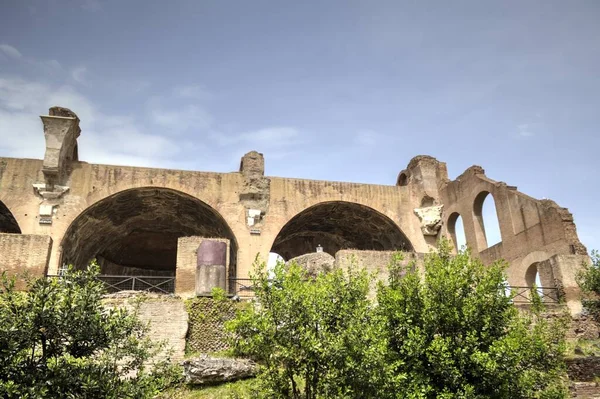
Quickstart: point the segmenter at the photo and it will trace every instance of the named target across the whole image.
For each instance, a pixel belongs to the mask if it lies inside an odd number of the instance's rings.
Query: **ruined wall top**
[[[63,184],[66,176],[69,172],[70,162],[78,160],[78,156],[77,139],[81,132],[79,125],[80,120],[74,112],[66,108],[56,106],[49,108],[49,116],[40,116],[44,125],[44,131],[46,147],[43,166],[43,170],[45,181],[47,191],[52,191],[55,185]]]
[[[256,151],[250,151],[242,157],[240,165],[240,170],[244,175],[257,176],[264,176],[265,167],[264,162],[264,158],[263,154]]]

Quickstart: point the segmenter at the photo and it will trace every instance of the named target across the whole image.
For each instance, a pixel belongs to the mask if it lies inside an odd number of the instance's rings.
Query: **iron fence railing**
[[[175,277],[167,276],[135,276],[113,275],[99,275],[95,278],[103,283],[108,293],[113,293],[130,290],[133,291],[142,291],[166,294],[171,294],[175,292]],[[47,278],[60,278],[60,275],[48,275]]]
[[[252,279],[246,278],[230,278],[229,281],[229,289],[232,294],[241,298],[246,297],[254,297],[254,288]]]
[[[246,278],[231,278],[229,286],[232,294],[241,298],[254,296],[254,288],[252,279]],[[532,287],[518,286],[507,286],[507,295],[510,293],[514,294],[513,303],[518,304],[531,304],[532,300]],[[536,290],[542,302],[548,304],[557,304],[561,302],[560,293],[558,289],[554,287],[537,287]]]
[[[126,290],[151,292],[169,294],[174,293],[175,289],[175,277],[165,276],[129,276],[107,275],[97,275],[98,280],[104,283],[108,292],[112,293]]]
[[[136,291],[143,291],[167,294],[171,294],[175,292],[175,277],[169,276],[133,276],[111,275],[98,275],[96,278],[106,285],[107,292],[112,293],[129,290]],[[240,298],[249,297],[254,297],[254,288],[252,279],[248,278],[229,278],[229,290],[231,294]],[[522,286],[507,286],[507,291],[513,294],[513,303],[518,304],[530,304],[532,301],[532,287]],[[536,290],[541,301],[544,303],[559,304],[561,300],[559,290],[554,287],[537,287]],[[61,277],[56,275],[48,275],[48,278],[56,278]]]
[[[522,286],[510,286],[511,291],[514,293],[513,302],[516,304],[530,304],[532,301],[532,290],[536,290],[538,295],[540,299],[543,303],[553,303],[557,304],[560,303],[560,293],[557,287],[537,287],[537,288]]]

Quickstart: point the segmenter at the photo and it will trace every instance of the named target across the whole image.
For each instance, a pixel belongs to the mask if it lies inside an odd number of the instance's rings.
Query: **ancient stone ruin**
[[[445,163],[424,155],[414,157],[400,173],[395,184],[381,185],[311,180],[265,176],[263,155],[253,150],[242,157],[239,170],[229,173],[202,172],[91,164],[79,160],[77,140],[81,132],[77,115],[69,109],[54,106],[42,119],[46,150],[44,160],[0,158],[0,264],[3,271],[19,272],[27,271],[33,275],[57,275],[66,264],[84,268],[93,258],[99,263],[104,280],[112,291],[139,290],[176,294],[184,298],[209,292],[216,285],[233,294],[251,290],[246,279],[257,253],[264,259],[275,252],[286,261],[321,249],[340,265],[352,256],[364,264],[382,271],[394,251],[408,251],[416,256],[435,250],[439,237],[447,237],[457,244],[456,219],[462,218],[466,240],[473,253],[487,263],[502,258],[509,262],[508,285],[529,288],[537,280],[546,291],[565,300],[573,314],[581,311],[575,275],[582,262],[587,260],[587,251],[578,238],[572,214],[552,201],[531,198],[506,183],[490,180],[480,166],[472,166],[454,180],[449,180]],[[488,247],[482,208],[485,200],[495,203],[502,242]],[[202,245],[205,240],[217,240],[221,245]],[[203,248],[219,253],[203,253]]]
[[[399,174],[395,184],[379,185],[264,176],[264,156],[253,150],[242,157],[238,172],[219,173],[91,164],[79,160],[77,140],[81,133],[78,116],[69,109],[54,106],[42,120],[46,148],[44,160],[0,158],[0,271],[38,276],[59,275],[67,264],[81,269],[96,259],[109,292],[121,294],[106,299],[111,306],[123,305],[134,291],[152,292],[153,297],[145,301],[140,315],[151,324],[155,337],[168,339],[181,360],[189,321],[182,299],[211,294],[212,288],[220,288],[235,298],[252,295],[252,284],[248,276],[257,253],[264,260],[274,253],[285,261],[295,259],[313,274],[354,263],[370,268],[385,279],[388,263],[397,250],[407,252],[406,261],[421,262],[425,254],[436,250],[440,237],[446,237],[459,247],[457,221],[461,218],[467,245],[486,265],[501,258],[508,262],[508,284],[520,293],[515,299],[527,305],[530,288],[537,282],[544,302],[563,302],[574,315],[581,312],[580,292],[574,277],[583,263],[589,261],[586,248],[579,240],[571,213],[550,200],[537,200],[518,191],[516,187],[488,178],[481,166],[472,166],[454,180],[449,180],[446,165],[431,156],[415,156]],[[494,202],[502,242],[489,246],[483,207],[486,201]]]

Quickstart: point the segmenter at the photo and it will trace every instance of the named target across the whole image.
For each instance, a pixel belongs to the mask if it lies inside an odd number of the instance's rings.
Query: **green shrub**
[[[376,397],[386,380],[385,342],[382,338],[381,323],[375,320],[376,316],[368,298],[369,288],[372,278],[363,270],[350,269],[346,272],[340,269],[313,277],[296,264],[287,266],[279,262],[275,269],[271,280],[264,264],[257,265],[253,280],[256,298],[256,305],[239,312],[237,318],[228,324],[228,329],[234,333],[233,348],[237,354],[249,356],[263,364],[263,369],[256,381],[263,398],[315,398],[320,397],[343,398],[363,398]]]
[[[168,359],[158,360],[155,356],[164,348],[151,342],[145,336],[146,328],[135,316],[122,309],[108,309],[102,305],[103,285],[94,278],[98,273],[98,266],[92,265],[87,271],[75,271],[70,268],[63,277],[51,279],[43,278],[28,281],[28,291],[20,292],[15,290],[14,281],[3,274],[0,287],[0,397],[9,398],[148,398],[153,396],[161,389],[179,378],[181,372],[175,367],[171,366]]]
[[[414,264],[402,267],[397,256],[391,266],[389,284],[379,286],[376,302],[369,300],[368,293],[372,280],[366,271],[351,268],[311,277],[299,266],[278,264],[271,279],[264,264],[257,265],[253,276],[256,298],[255,305],[242,311],[227,326],[233,334],[233,348],[237,354],[251,357],[263,366],[257,380],[260,397],[273,398],[490,398],[565,398],[567,394],[564,382],[565,321],[547,322],[540,314],[540,303],[527,314],[518,313],[510,295],[505,294],[505,264],[486,266],[466,252],[453,256],[447,241],[441,241],[438,252],[425,257],[424,272],[419,272]]]
[[[540,317],[540,304],[532,307],[531,313],[522,316],[513,305],[511,296],[505,294],[504,264],[499,262],[486,267],[466,251],[453,256],[447,241],[441,241],[438,253],[425,257],[424,276],[410,269],[403,278],[391,281],[389,285],[380,287],[378,294],[379,310],[386,324],[384,329],[388,343],[388,359],[394,366],[396,391],[404,392],[401,397],[416,398],[563,398],[568,394],[563,383],[566,321],[561,319],[552,324]]]
[[[596,251],[592,251],[592,264],[585,264],[580,272],[578,276],[578,281],[583,293],[582,303],[584,307],[592,316],[597,322],[600,322],[600,254]]]

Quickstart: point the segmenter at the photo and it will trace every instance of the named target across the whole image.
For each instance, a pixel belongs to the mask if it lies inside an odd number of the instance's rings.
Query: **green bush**
[[[242,303],[230,300],[222,289],[213,289],[213,297],[197,297],[189,299],[185,302],[188,315],[188,330],[186,338],[186,356],[192,356],[202,353],[218,353],[223,354],[229,347],[227,340],[227,335],[224,329],[225,322],[234,318],[236,313],[236,309],[243,305]]]
[[[3,274],[0,287],[0,397],[9,398],[148,398],[154,396],[159,390],[179,378],[179,371],[169,364],[169,359],[157,360],[156,355],[162,349],[145,337],[146,328],[135,316],[122,309],[108,309],[102,305],[103,284],[94,279],[98,272],[97,266],[93,265],[86,271],[68,270],[64,277],[51,279],[43,278],[28,281],[28,291],[20,292],[15,290],[14,281]]]
[[[262,397],[275,398],[521,398],[566,398],[567,392],[564,383],[565,320],[548,323],[540,314],[539,306],[534,306],[529,314],[520,314],[505,291],[504,263],[486,266],[466,252],[452,256],[448,242],[441,241],[438,253],[427,255],[422,273],[412,264],[405,268],[395,261],[391,266],[389,283],[378,287],[377,301],[370,301],[368,295],[372,280],[366,271],[350,268],[347,272],[340,269],[311,278],[300,266],[278,264],[271,280],[264,265],[258,265],[252,278],[256,293],[256,304],[239,313],[227,326],[233,334],[233,348],[237,354],[251,357],[263,366],[256,382]]]
[[[582,289],[583,297],[582,303],[584,307],[594,318],[598,322],[600,322],[600,254],[596,251],[592,251],[592,264],[585,264],[578,276],[578,283]]]
[[[278,263],[271,280],[264,264],[258,265],[253,278],[256,297],[256,305],[239,312],[237,318],[228,324],[228,329],[234,333],[233,348],[236,354],[248,356],[260,362],[264,366],[257,380],[257,384],[263,397],[276,398],[315,398],[320,397],[343,398],[363,398],[376,397],[386,380],[385,343],[381,329],[382,323],[375,321],[376,316],[367,295],[372,278],[364,271],[350,269],[347,273],[339,269],[327,274],[320,274],[312,279],[303,268],[295,264],[288,266]]]
[[[394,366],[395,389],[406,398],[564,398],[568,394],[563,383],[566,320],[560,319],[550,324],[540,315],[540,304],[533,306],[530,314],[520,314],[512,303],[512,297],[505,294],[504,264],[500,262],[486,267],[466,250],[453,257],[447,240],[439,244],[439,253],[426,256],[423,276],[409,269],[402,279],[392,280],[389,285],[380,287],[378,294],[379,310],[386,324],[384,329],[388,345],[388,359]]]

